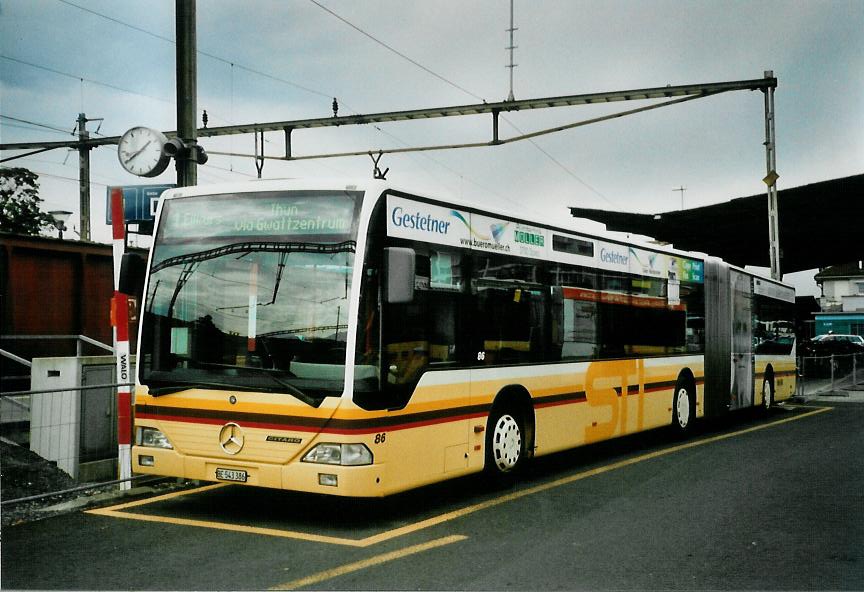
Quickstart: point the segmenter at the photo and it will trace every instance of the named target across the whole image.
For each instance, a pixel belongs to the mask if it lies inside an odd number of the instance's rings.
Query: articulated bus
[[[481,470],[506,480],[530,458],[663,426],[686,433],[698,418],[718,416],[740,408],[772,406],[795,392],[795,338],[785,328],[793,319],[794,289],[709,257],[629,240],[616,233],[580,233],[549,221],[531,220],[465,203],[419,196],[375,182],[356,184],[262,180],[244,185],[175,189],[162,195],[144,289],[134,407],[133,472],[355,497],[383,496]]]

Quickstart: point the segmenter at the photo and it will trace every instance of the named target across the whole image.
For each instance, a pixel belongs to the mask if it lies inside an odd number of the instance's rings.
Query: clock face
[[[136,127],[127,131],[121,138],[118,144],[118,158],[124,169],[131,173],[139,176],[150,177],[159,175],[167,168],[170,158],[162,154],[162,149],[167,139],[161,132],[145,127]]]

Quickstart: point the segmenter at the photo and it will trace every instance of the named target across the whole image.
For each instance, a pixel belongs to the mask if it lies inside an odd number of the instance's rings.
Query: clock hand
[[[151,144],[152,140],[148,140],[142,147],[130,155],[126,161],[128,163],[130,162],[141,153]]]

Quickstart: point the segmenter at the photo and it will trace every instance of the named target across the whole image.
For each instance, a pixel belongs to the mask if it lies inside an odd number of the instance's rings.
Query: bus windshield
[[[141,354],[141,382],[155,395],[197,387],[288,393],[314,406],[326,397],[343,393],[348,311],[356,238],[356,222],[362,194],[358,192],[285,191],[201,196],[165,200],[155,241],[145,302]]]

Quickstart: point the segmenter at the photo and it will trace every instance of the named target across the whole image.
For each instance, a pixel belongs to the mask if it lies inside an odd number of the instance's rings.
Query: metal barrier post
[[[835,387],[835,354],[831,354],[829,359],[830,367],[830,378],[831,390],[833,391]]]
[[[858,382],[857,381],[857,354],[853,354],[852,361],[852,382],[853,386],[857,386]]]
[[[802,360],[800,357],[796,357],[796,371],[795,376],[796,380],[795,389],[795,396],[799,398],[802,394],[801,383],[802,385]]]
[[[119,291],[120,266],[125,247],[125,237],[123,195],[121,188],[114,188],[111,195],[114,267],[114,279],[113,318],[115,326],[115,346],[117,369],[117,383],[126,383],[130,382],[130,350],[128,324],[128,296]],[[121,483],[120,488],[126,490],[131,488],[130,478],[132,465],[131,452],[131,389],[127,386],[120,386],[117,393],[118,417],[118,472]]]
[[[805,358],[799,358],[800,363],[798,367],[799,368],[798,381],[798,386],[799,396],[804,397],[806,394],[805,382],[806,380],[806,374],[804,365],[805,363]]]

